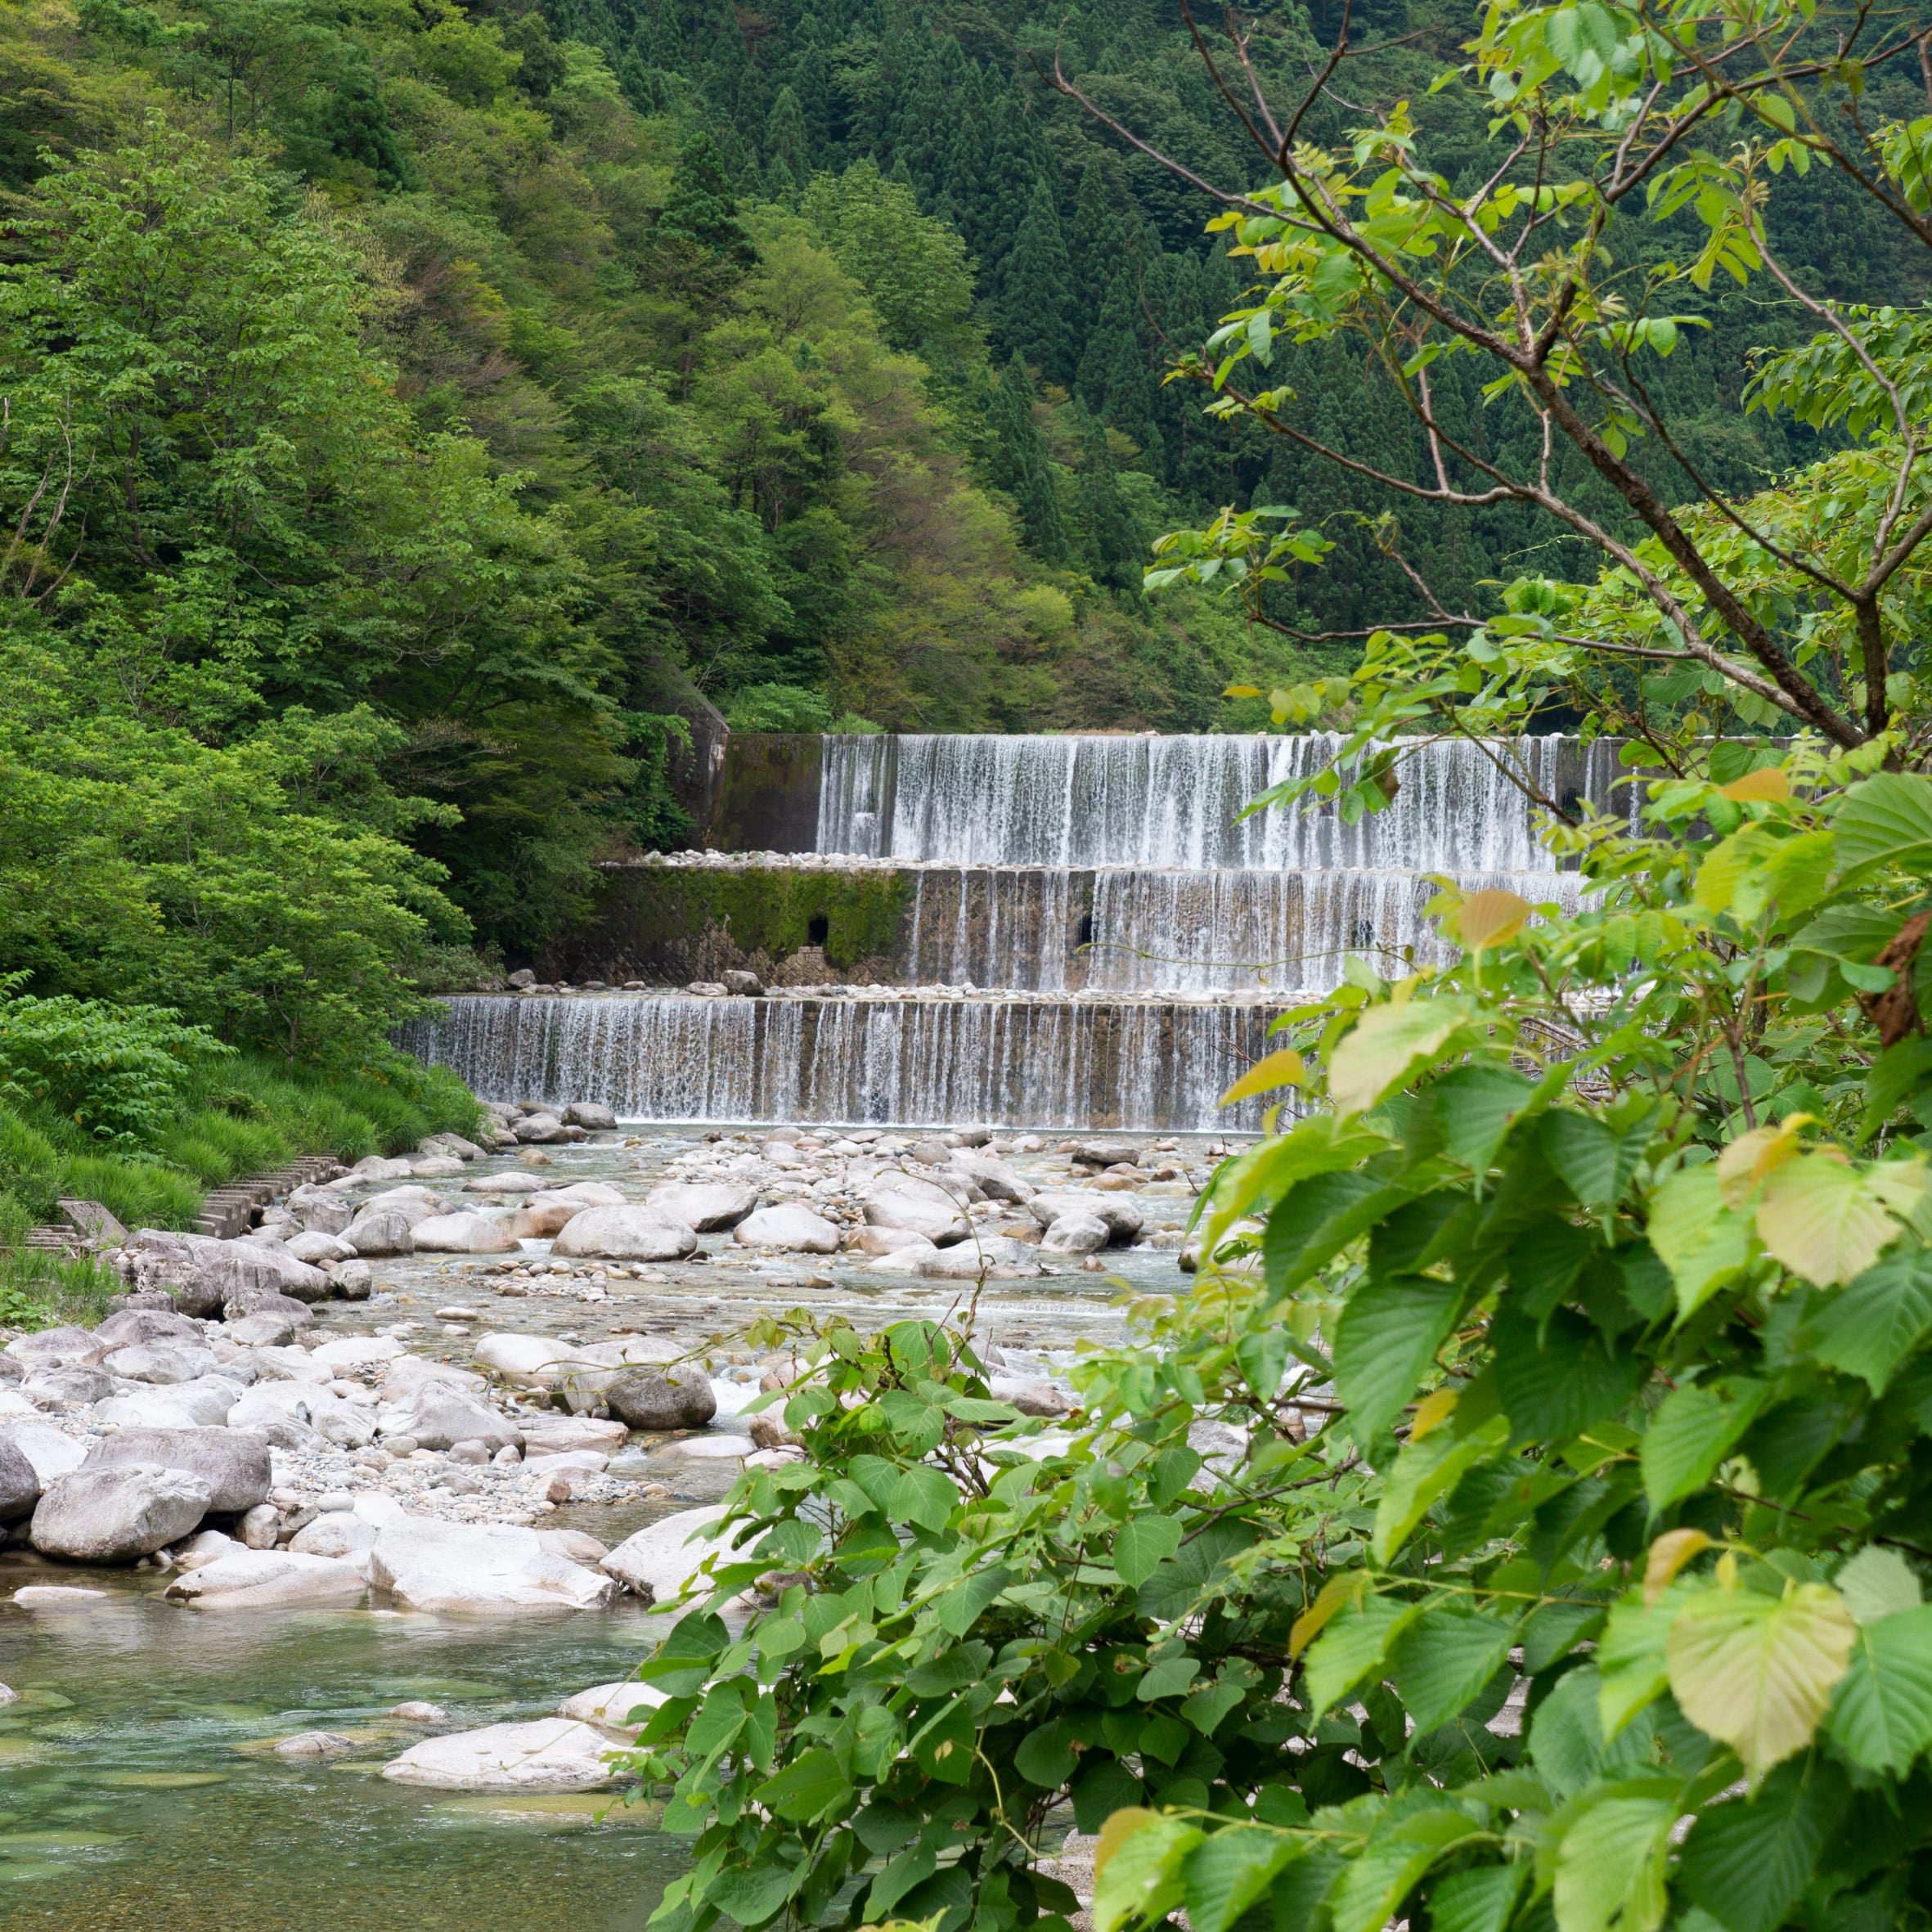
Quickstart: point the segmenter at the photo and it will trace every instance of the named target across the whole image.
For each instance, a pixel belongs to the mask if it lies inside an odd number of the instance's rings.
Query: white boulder
[[[733,1240],[744,1246],[821,1254],[833,1254],[838,1248],[838,1232],[833,1224],[804,1206],[787,1204],[758,1210],[739,1223],[734,1231]]]
[[[650,1188],[645,1203],[673,1220],[700,1232],[720,1231],[734,1227],[757,1208],[757,1191],[736,1184],[663,1182]]]
[[[415,1251],[466,1253],[500,1253],[514,1251],[519,1248],[519,1237],[502,1223],[479,1212],[466,1211],[428,1218],[417,1223],[411,1232]]]
[[[651,1711],[667,1701],[667,1694],[655,1687],[632,1680],[596,1685],[574,1695],[559,1705],[557,1714],[616,1735],[627,1742],[633,1741]]]
[[[694,1229],[647,1206],[590,1208],[576,1214],[555,1237],[552,1252],[562,1256],[655,1261],[679,1259],[693,1252],[699,1242]]]
[[[345,1603],[360,1600],[366,1587],[362,1572],[352,1563],[300,1551],[239,1549],[174,1578],[161,1593],[168,1601],[203,1609],[260,1608]]]
[[[708,1534],[724,1513],[722,1505],[708,1505],[675,1513],[633,1534],[603,1558],[601,1567],[629,1590],[651,1603],[666,1603],[681,1596],[698,1575],[700,1565],[723,1547]]]
[[[616,1591],[613,1579],[544,1549],[533,1530],[505,1524],[471,1525],[420,1518],[383,1526],[370,1553],[370,1579],[407,1607],[440,1614],[528,1614],[600,1608],[609,1603]]]
[[[520,1723],[505,1723],[422,1740],[384,1768],[382,1776],[400,1783],[455,1790],[564,1791],[594,1789],[609,1781],[615,1773],[604,1755],[613,1749],[611,1740],[592,1726],[568,1719],[552,1719]]]

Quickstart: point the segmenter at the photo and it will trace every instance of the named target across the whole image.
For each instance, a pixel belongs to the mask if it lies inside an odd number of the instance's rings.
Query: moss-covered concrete
[[[830,977],[888,980],[902,972],[907,919],[914,883],[910,873],[878,868],[851,870],[643,866],[611,873],[595,921],[571,935],[557,950],[552,969],[576,983],[595,978],[617,984],[632,978],[676,985],[740,965],[779,980],[804,983]]]

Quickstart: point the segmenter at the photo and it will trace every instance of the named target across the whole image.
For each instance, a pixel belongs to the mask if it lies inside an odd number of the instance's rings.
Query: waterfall
[[[896,934],[883,963],[903,982],[946,996],[882,997],[795,988],[760,1000],[676,995],[456,998],[403,1031],[403,1043],[495,1099],[603,1101],[627,1118],[1195,1130],[1258,1125],[1261,1102],[1224,1113],[1217,1096],[1266,1046],[1274,1009],[1337,984],[1351,954],[1391,978],[1453,957],[1426,910],[1446,878],[1466,890],[1501,886],[1574,912],[1579,878],[1552,868],[1523,788],[1554,803],[1624,807],[1614,745],[1550,735],[1497,744],[1445,740],[1400,745],[1392,804],[1349,824],[1334,807],[1242,812],[1263,792],[1323,769],[1344,741],[1314,735],[1144,737],[862,735],[772,740],[747,753],[762,787],[754,823],[794,853],[720,861],[791,890],[800,871],[896,872]],[[725,959],[736,942],[715,923],[704,929]]]

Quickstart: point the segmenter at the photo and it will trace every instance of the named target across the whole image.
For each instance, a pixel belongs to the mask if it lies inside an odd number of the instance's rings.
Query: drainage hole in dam
[[[1081,916],[1077,923],[1076,938],[1076,946],[1085,946],[1093,943],[1094,936],[1094,922],[1091,914]]]
[[[811,945],[823,946],[828,940],[829,927],[829,915],[819,912],[810,916],[807,925],[807,942]]]
[[[1373,949],[1376,944],[1376,936],[1373,921],[1360,920],[1353,923],[1350,946],[1355,949]]]

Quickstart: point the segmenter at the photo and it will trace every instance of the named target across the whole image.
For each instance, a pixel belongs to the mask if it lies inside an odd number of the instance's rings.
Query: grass
[[[91,1259],[69,1260],[57,1255],[15,1249],[0,1252],[0,1328],[32,1331],[65,1324],[92,1327],[103,1318],[109,1296],[122,1287],[118,1277]]]
[[[245,1055],[219,1063],[191,1090],[180,1114],[148,1148],[133,1152],[105,1148],[61,1120],[0,1106],[0,1247],[12,1247],[27,1226],[58,1219],[57,1198],[78,1197],[99,1201],[129,1227],[191,1228],[207,1190],[282,1166],[300,1155],[330,1153],[349,1163],[368,1154],[402,1152],[434,1131],[474,1131],[480,1117],[473,1095],[447,1069],[424,1067],[398,1054],[344,1072],[295,1068],[264,1056]],[[0,1295],[11,1278],[0,1271]],[[3,1256],[0,1261],[10,1268],[19,1256]]]

